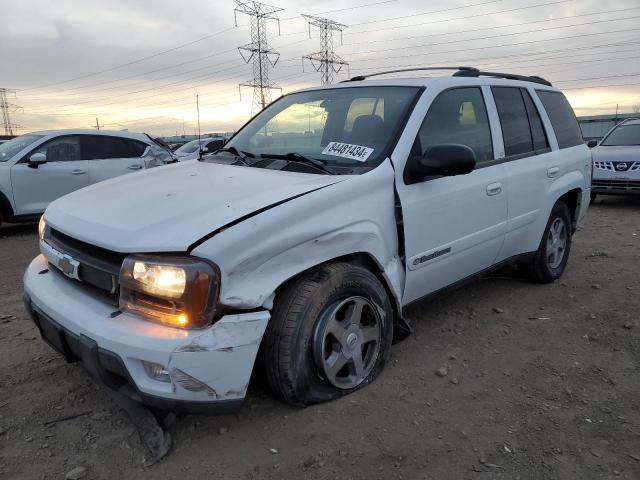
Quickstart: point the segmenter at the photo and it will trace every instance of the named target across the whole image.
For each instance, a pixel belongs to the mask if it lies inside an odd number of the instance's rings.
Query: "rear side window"
[[[506,157],[525,154],[533,151],[533,142],[527,112],[522,94],[519,88],[511,87],[492,87],[492,91],[496,104],[500,120]]]
[[[422,155],[428,147],[440,144],[461,144],[470,147],[474,152],[478,163],[494,160],[491,135],[487,112],[481,89],[477,87],[465,87],[446,90],[434,99],[420,128],[412,149],[412,155]]]
[[[87,135],[83,137],[83,145],[84,157],[89,160],[113,159],[139,157],[142,154],[137,154],[137,150],[131,141],[123,138],[110,136]]]
[[[536,90],[538,95],[549,117],[560,148],[567,148],[584,143],[581,131],[574,113],[569,103],[564,95],[560,92],[541,90]]]

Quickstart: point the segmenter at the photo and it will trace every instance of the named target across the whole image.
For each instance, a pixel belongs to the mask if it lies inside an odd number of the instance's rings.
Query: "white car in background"
[[[198,147],[200,144],[200,149],[203,154],[211,153],[222,148],[227,139],[223,137],[210,137],[208,138],[202,138],[199,140],[194,140],[187,143],[175,150],[175,154],[179,161],[195,160],[199,158],[199,152]]]
[[[174,162],[175,158],[167,148],[146,134],[136,133],[87,130],[58,130],[35,132],[17,137],[0,145],[0,222],[25,222],[37,220],[51,202],[62,196],[89,185],[117,176]]]
[[[603,139],[597,146],[590,142],[592,147],[593,169],[591,197],[593,202],[598,194],[619,195],[640,195],[640,119],[628,119],[615,126]]]

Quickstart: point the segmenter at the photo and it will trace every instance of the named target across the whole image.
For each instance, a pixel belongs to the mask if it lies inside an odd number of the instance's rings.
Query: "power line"
[[[156,53],[131,61],[98,71],[86,74],[62,81],[54,82],[21,90],[23,91],[27,91],[46,88],[53,86],[72,82],[78,80],[98,75],[116,70],[139,63],[186,47],[205,40],[211,38],[224,34],[234,29],[234,26],[226,29],[197,39]]]

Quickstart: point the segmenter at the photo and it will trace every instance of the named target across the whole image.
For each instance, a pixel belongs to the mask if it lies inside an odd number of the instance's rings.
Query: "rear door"
[[[470,174],[448,177],[425,178],[418,182],[408,183],[406,177],[396,182],[401,203],[404,225],[406,267],[407,275],[403,303],[408,303],[490,267],[495,261],[504,239],[507,216],[507,195],[504,168],[495,158],[494,147],[485,94],[480,86],[452,88],[439,93],[431,103],[413,145],[410,157],[422,154],[430,146],[441,144],[460,144],[468,146],[475,151],[477,166]]]
[[[102,135],[87,135],[83,137],[83,148],[89,161],[89,183],[93,184],[111,178],[136,171],[141,170],[145,168],[145,163],[142,157],[146,149],[147,145],[139,141],[122,137]]]
[[[498,259],[502,260],[530,250],[534,243],[536,250],[539,239],[537,223],[542,215],[546,215],[545,210],[548,187],[550,180],[547,171],[552,168],[553,156],[540,114],[529,91],[525,88],[508,86],[492,86],[491,90],[500,123],[503,147],[498,156],[504,159],[508,186],[508,207],[509,213],[505,243]]]
[[[11,177],[14,200],[17,215],[38,214],[44,212],[49,203],[58,198],[88,185],[89,181],[88,168],[88,161],[83,158],[80,135],[66,135],[56,137],[47,141],[29,153],[11,168]],[[35,153],[44,153],[48,161],[34,169],[28,165],[28,158]]]

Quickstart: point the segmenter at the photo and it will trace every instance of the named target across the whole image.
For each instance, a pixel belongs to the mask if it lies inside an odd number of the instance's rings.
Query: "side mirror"
[[[429,176],[451,176],[468,174],[474,170],[476,165],[476,160],[474,151],[467,146],[458,144],[441,144],[429,147],[424,153],[424,155],[415,157],[410,160],[410,173],[415,177],[421,178]]]
[[[587,142],[587,146],[590,148],[593,148],[597,146],[598,144],[597,140],[590,140]]]
[[[35,153],[29,157],[28,164],[29,167],[37,169],[40,165],[45,164],[47,161],[46,155],[43,153]]]
[[[201,150],[202,153],[207,153],[209,152],[209,148],[207,147],[202,147]]]

